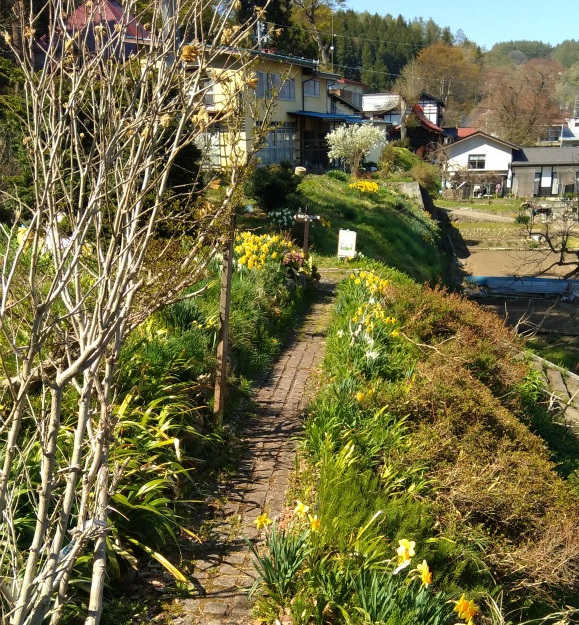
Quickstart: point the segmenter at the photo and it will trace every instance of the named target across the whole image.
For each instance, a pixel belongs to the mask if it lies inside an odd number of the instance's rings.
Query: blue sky
[[[432,19],[441,27],[449,27],[454,34],[460,28],[469,39],[489,50],[495,43],[514,40],[536,40],[555,45],[567,39],[579,40],[579,0],[555,0],[551,2],[540,0],[411,0],[404,2],[388,2],[372,0],[346,0],[346,7],[356,11],[367,11],[384,15],[389,13],[395,17],[402,15],[407,21],[415,18]]]

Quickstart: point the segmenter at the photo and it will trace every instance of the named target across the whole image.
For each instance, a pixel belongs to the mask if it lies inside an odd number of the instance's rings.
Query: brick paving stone
[[[242,476],[231,480],[232,486],[228,492],[218,495],[229,499],[221,507],[226,516],[217,524],[213,535],[215,552],[223,555],[218,561],[195,561],[194,566],[195,574],[200,584],[206,588],[206,595],[186,599],[181,602],[184,610],[183,623],[190,625],[253,625],[248,592],[257,576],[250,563],[250,553],[243,537],[262,545],[263,537],[258,534],[253,523],[257,515],[266,510],[272,519],[282,513],[291,472],[294,466],[295,438],[301,428],[300,420],[307,405],[309,387],[323,356],[326,324],[335,284],[348,273],[334,274],[321,282],[317,300],[312,305],[294,339],[290,341],[269,373],[260,377],[252,395],[256,406],[256,415],[247,430],[247,453],[241,458]]]

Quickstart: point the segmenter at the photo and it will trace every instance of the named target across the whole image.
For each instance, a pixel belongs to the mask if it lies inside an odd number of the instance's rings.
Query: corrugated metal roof
[[[556,165],[579,165],[579,148],[572,146],[566,146],[562,147],[527,147],[523,148],[513,156],[512,166]]]

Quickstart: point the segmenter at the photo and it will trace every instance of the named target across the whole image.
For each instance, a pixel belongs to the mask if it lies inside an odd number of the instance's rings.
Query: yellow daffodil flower
[[[404,539],[399,540],[399,546],[397,549],[398,563],[397,561],[398,566],[394,569],[393,574],[397,574],[401,570],[409,566],[412,558],[415,554],[415,542]]]
[[[432,579],[433,575],[428,566],[426,560],[423,560],[422,563],[417,565],[416,570],[420,575],[418,576],[421,580],[422,586],[427,587],[432,583]]]
[[[355,397],[358,402],[359,402],[363,401],[364,397],[364,393],[360,391],[356,393]]]
[[[299,516],[305,516],[308,512],[310,509],[310,507],[306,505],[302,502],[300,500],[296,500],[296,506],[294,510],[294,514],[296,514]]]
[[[262,513],[264,514],[259,515],[254,522],[258,531],[265,528],[272,523],[272,520],[269,518],[267,513]]]
[[[460,618],[465,620],[468,625],[472,625],[474,617],[478,613],[479,609],[473,600],[467,600],[464,592],[460,599],[456,603],[453,611],[457,612]]]
[[[316,515],[309,517],[310,523],[310,527],[312,532],[316,532],[319,530],[320,526],[320,521]]]

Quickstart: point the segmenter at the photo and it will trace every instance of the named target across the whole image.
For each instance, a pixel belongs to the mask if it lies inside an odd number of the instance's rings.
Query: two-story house
[[[340,82],[340,74],[320,70],[318,61],[278,54],[270,50],[247,50],[210,46],[206,55],[177,53],[176,57],[187,67],[196,68],[203,62],[205,79],[195,86],[199,99],[199,120],[206,120],[206,129],[200,141],[205,149],[206,167],[227,167],[234,153],[255,151],[257,137],[265,133],[265,138],[255,156],[258,163],[271,164],[286,161],[312,170],[328,167],[326,135],[338,125],[364,122],[356,103],[361,103],[361,87]],[[96,0],[83,3],[67,18],[66,27],[69,32],[83,32],[82,43],[95,53],[103,38],[120,40],[112,47],[121,62],[154,44],[154,39],[134,17],[126,13],[115,0]],[[58,50],[50,50],[51,42],[45,37],[38,41],[40,64],[45,63],[46,53],[59,54]],[[329,90],[337,85],[344,87],[344,101],[350,101],[351,106],[337,106],[336,97]],[[181,50],[197,48],[200,44],[184,43]]]
[[[340,79],[339,75],[321,70],[317,61],[283,55],[268,51],[253,51],[248,54],[252,57],[251,64],[247,64],[248,51],[225,50],[207,71],[208,79],[203,88],[205,108],[213,120],[206,135],[206,147],[210,146],[212,166],[226,166],[231,150],[231,141],[247,153],[254,150],[257,133],[266,124],[265,139],[255,155],[256,161],[263,166],[283,162],[304,166],[309,170],[323,170],[329,166],[325,136],[339,125],[365,122],[364,118],[353,111],[338,111],[333,107],[330,89]],[[219,118],[232,105],[231,84],[239,86],[240,80],[248,85],[236,113],[244,117],[241,132],[233,140],[229,132],[227,123],[219,124]],[[241,97],[236,87],[236,98]]]
[[[401,126],[404,120],[407,127],[407,136],[410,142],[411,149],[419,154],[424,155],[432,153],[442,144],[443,130],[441,126],[443,115],[444,103],[437,98],[426,93],[422,93],[416,102],[408,104],[405,111],[405,121],[402,115],[402,100],[398,94],[391,93],[363,94],[363,113],[368,119],[386,124],[389,140],[396,140],[401,138]]]

